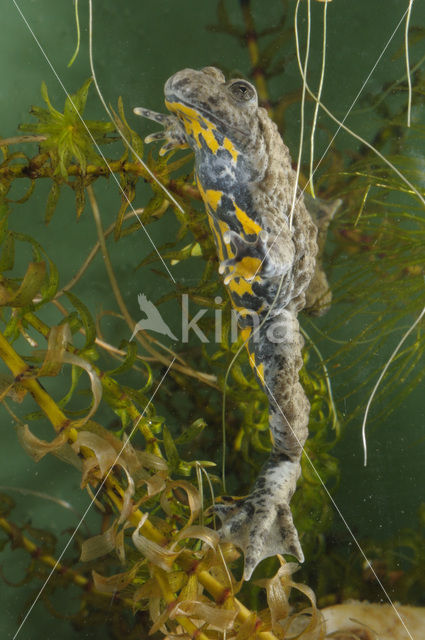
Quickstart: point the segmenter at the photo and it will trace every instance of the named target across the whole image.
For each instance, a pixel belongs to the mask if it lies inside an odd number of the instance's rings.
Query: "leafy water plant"
[[[361,377],[356,373],[368,356],[408,326],[423,307],[423,251],[425,230],[423,208],[404,183],[364,145],[347,152],[334,148],[314,186],[318,196],[328,198],[343,197],[344,207],[333,224],[323,260],[332,283],[333,310],[319,320],[304,316],[305,351],[302,383],[311,403],[310,435],[305,447],[301,485],[293,500],[294,515],[308,561],[295,582],[296,565],[275,557],[264,562],[249,584],[242,585],[240,555],[232,545],[220,545],[208,507],[223,492],[222,479],[214,468],[220,459],[210,454],[221,449],[221,395],[228,365],[242,342],[232,340],[230,308],[218,276],[215,249],[192,176],[192,156],[145,154],[142,140],[126,121],[130,106],[119,100],[113,122],[81,120],[92,80],[87,80],[66,102],[62,113],[51,103],[44,83],[41,92],[47,108],[32,107],[36,121],[20,126],[27,136],[0,140],[1,288],[0,356],[8,371],[1,376],[2,403],[13,419],[23,448],[37,461],[52,456],[75,467],[98,515],[98,531],[89,537],[76,527],[64,550],[49,533],[48,523],[40,530],[13,515],[14,501],[3,488],[0,522],[3,547],[24,550],[28,559],[24,579],[54,615],[68,615],[77,631],[101,625],[107,618],[110,635],[117,638],[177,635],[201,638],[283,638],[302,631],[304,639],[324,636],[319,608],[348,597],[378,599],[382,594],[372,572],[376,573],[393,598],[419,604],[424,585],[424,556],[421,542],[422,510],[418,531],[404,530],[395,541],[362,541],[371,566],[365,565],[363,555],[349,552],[346,533],[337,528],[330,498],[340,479],[337,446],[361,412],[360,396],[364,397],[379,371],[379,363]],[[159,246],[138,265],[142,275],[154,266],[154,277],[168,284],[170,276],[161,261],[198,271],[196,282],[183,281],[156,298],[157,308],[186,299],[192,307],[209,309],[198,325],[207,336],[213,333],[218,312],[222,321],[221,340],[213,346],[192,341],[177,350],[142,329],[130,340],[136,324],[125,298],[109,238],[125,247],[142,224],[148,228],[173,218],[176,240]],[[270,448],[265,398],[251,375],[243,352],[231,372],[227,389],[228,486],[235,495],[247,489]],[[75,220],[92,213],[97,233],[96,243],[70,281],[63,284],[53,259],[36,238],[18,229],[17,213],[24,202],[31,204],[39,183],[49,183],[44,218],[47,224],[62,215],[60,196],[71,188],[75,196]],[[250,2],[242,2],[243,25],[234,25],[220,1],[216,28],[248,42],[252,78],[281,126],[286,109],[302,96],[286,95],[276,103],[269,98],[268,80],[282,71],[286,59],[274,59],[290,39],[285,12],[279,24],[256,35]],[[421,191],[422,158],[405,152],[404,142],[412,135],[405,126],[407,79],[400,80],[386,97],[369,95],[360,107],[379,111],[381,118],[373,142]],[[423,378],[424,331],[422,322],[401,351],[378,393],[387,400],[373,418],[382,420]],[[101,253],[111,293],[109,309],[93,310],[89,300],[71,291],[88,278],[90,264]],[[102,219],[101,184],[111,172],[116,178],[117,203],[114,223],[105,230]],[[55,593],[73,589],[78,595],[78,612],[69,614],[52,604]],[[423,75],[419,66],[413,75],[413,109],[421,97]],[[146,183],[144,208],[132,211],[135,194]],[[351,317],[359,322],[350,342],[341,328]],[[185,211],[184,216],[152,177],[152,172]],[[13,194],[18,184],[30,180],[30,188],[17,198]],[[130,140],[133,151],[121,143],[120,133]],[[34,154],[25,153],[34,140],[39,146]],[[405,380],[394,394],[394,380]],[[23,151],[10,151],[18,141]],[[149,170],[136,158],[142,156]]]

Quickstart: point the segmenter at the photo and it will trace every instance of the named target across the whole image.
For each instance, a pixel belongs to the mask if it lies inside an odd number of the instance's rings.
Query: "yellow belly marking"
[[[248,235],[253,234],[258,235],[261,230],[261,226],[253,220],[235,203],[234,204],[236,215],[238,219],[242,226],[244,232]]]

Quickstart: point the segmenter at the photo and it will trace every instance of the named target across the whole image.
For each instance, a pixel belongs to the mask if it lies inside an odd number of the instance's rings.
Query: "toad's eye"
[[[229,87],[229,89],[233,97],[237,100],[244,103],[248,102],[252,100],[256,97],[256,93],[254,87],[250,83],[240,80],[233,82]]]

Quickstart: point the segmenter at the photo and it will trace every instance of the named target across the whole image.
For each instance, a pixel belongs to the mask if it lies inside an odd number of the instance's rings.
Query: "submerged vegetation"
[[[362,98],[356,108],[376,119],[372,145],[403,175],[393,171],[367,144],[332,146],[314,178],[314,194],[325,199],[342,198],[344,205],[331,226],[323,258],[334,296],[331,312],[320,318],[300,317],[305,339],[302,382],[311,403],[310,432],[302,462],[303,474],[291,505],[307,561],[294,580],[295,564],[276,557],[263,562],[248,585],[240,582],[242,559],[232,545],[219,545],[209,506],[225,492],[219,468],[222,445],[222,395],[227,368],[241,343],[232,341],[230,307],[218,275],[215,248],[193,179],[193,159],[189,152],[159,156],[157,148],[147,153],[141,138],[129,125],[131,106],[119,99],[111,122],[86,120],[86,100],[93,90],[91,78],[66,100],[62,111],[50,101],[46,84],[42,84],[43,107],[31,107],[31,121],[21,124],[22,135],[0,140],[0,279],[1,321],[0,356],[5,365],[0,380],[2,401],[25,451],[37,461],[52,455],[76,468],[98,514],[98,530],[87,536],[77,520],[64,550],[46,525],[41,529],[13,516],[16,494],[2,488],[0,522],[2,548],[23,549],[28,559],[23,582],[34,589],[22,617],[39,597],[54,616],[68,616],[77,631],[107,623],[111,638],[142,638],[152,634],[204,638],[285,638],[296,632],[306,639],[322,637],[319,608],[351,598],[380,601],[383,587],[393,600],[422,605],[425,584],[424,509],[419,509],[417,529],[400,530],[395,538],[361,540],[361,547],[353,553],[352,538],[339,524],[332,499],[340,479],[338,447],[355,427],[358,431],[366,402],[383,365],[371,363],[371,354],[390,353],[421,312],[425,300],[424,263],[425,230],[422,141],[425,130],[419,109],[423,102],[425,75],[412,47],[411,74]],[[227,489],[236,495],[246,492],[270,449],[266,400],[252,376],[244,352],[231,370],[226,391]],[[257,85],[260,97],[283,131],[288,111],[306,100],[306,114],[313,115],[315,102],[300,91],[273,100],[268,87],[294,56],[292,13],[294,3],[285,2],[281,22],[258,33],[250,1],[242,2],[241,22],[234,25],[222,0],[214,29],[246,44],[251,67],[247,74]],[[174,332],[173,316],[162,309],[176,309],[187,299],[193,317],[200,308],[209,310],[198,323],[209,344],[194,339],[182,344],[142,329],[130,340],[135,324],[112,245],[126,247],[142,225],[153,250],[137,264],[140,281],[153,278],[160,293],[153,301]],[[76,218],[63,220],[64,229],[92,214],[98,237],[68,283],[30,228],[24,233],[15,222],[23,203],[32,204],[40,183],[49,184],[43,213],[46,225],[61,215],[61,196],[73,192]],[[370,415],[370,425],[382,420],[424,380],[425,323],[421,320],[396,355],[377,393],[378,409]],[[90,265],[101,254],[110,294],[100,310],[73,291],[86,279],[90,291]],[[103,227],[101,187],[108,176],[120,200],[113,225]],[[79,595],[77,612],[59,611],[51,599],[62,589]],[[152,228],[175,224],[175,240],[154,244]],[[300,184],[311,191],[308,154],[300,167]],[[318,118],[318,132],[323,139],[332,140],[326,119]],[[219,343],[212,342],[218,316],[223,324]],[[176,283],[169,268],[177,265],[184,277]],[[424,31],[414,28],[415,43],[423,42]],[[312,17],[322,20],[317,2]]]

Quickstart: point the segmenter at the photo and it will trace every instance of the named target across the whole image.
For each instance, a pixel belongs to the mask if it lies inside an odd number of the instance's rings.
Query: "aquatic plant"
[[[395,540],[362,540],[362,549],[371,563],[365,565],[362,552],[351,553],[346,532],[336,525],[331,497],[339,482],[338,444],[356,424],[382,365],[381,361],[363,371],[370,354],[386,348],[389,352],[423,307],[424,220],[422,203],[403,180],[366,145],[332,147],[314,183],[315,194],[325,199],[343,197],[344,207],[333,224],[323,259],[332,285],[333,309],[320,319],[305,316],[302,321],[306,339],[302,382],[312,406],[300,488],[292,503],[308,561],[294,582],[295,565],[276,558],[265,561],[249,585],[240,583],[241,559],[232,545],[219,545],[207,507],[223,492],[222,479],[214,468],[221,458],[211,454],[221,449],[221,397],[228,365],[241,343],[232,341],[230,307],[218,277],[215,251],[198,193],[193,184],[191,155],[147,153],[128,116],[132,106],[119,101],[111,112],[113,121],[85,119],[84,111],[92,82],[86,80],[59,110],[42,84],[43,107],[32,107],[32,120],[20,126],[25,135],[0,140],[1,282],[2,327],[0,355],[9,372],[1,377],[2,402],[13,419],[23,447],[36,461],[51,455],[76,468],[98,514],[98,530],[89,536],[76,527],[63,550],[45,524],[41,530],[13,515],[12,489],[3,489],[0,526],[3,531],[2,546],[25,551],[27,562],[23,582],[33,586],[29,606],[39,597],[54,615],[68,616],[78,631],[107,622],[112,637],[147,637],[148,631],[190,637],[285,637],[303,620],[304,638],[320,636],[320,607],[350,597],[376,599],[383,597],[377,576],[393,598],[419,604],[423,589],[425,560],[421,541],[422,509],[418,529],[401,531]],[[123,293],[124,286],[109,238],[127,248],[142,224],[148,232],[160,219],[167,225],[175,223],[175,240],[157,244],[138,264],[142,280],[151,267],[157,282],[173,282],[169,264],[190,275],[154,299],[157,309],[175,309],[164,316],[173,332],[172,315],[185,298],[191,310],[210,309],[198,323],[205,335],[212,336],[219,316],[223,327],[220,343],[204,345],[194,338],[179,349],[141,329],[130,341],[136,323]],[[227,396],[228,489],[237,494],[248,489],[270,447],[266,404],[242,353],[230,374]],[[423,73],[419,64],[413,74],[363,99],[359,108],[379,116],[372,143],[422,193],[422,157],[405,151],[414,131],[423,134],[415,108],[422,98]],[[287,112],[303,98],[300,90],[275,101],[269,95],[269,81],[283,70],[291,55],[284,47],[293,42],[292,5],[286,2],[280,22],[258,33],[250,2],[242,2],[242,23],[233,23],[224,1],[219,3],[215,29],[246,43],[251,65],[249,75],[283,129]],[[43,220],[51,225],[60,215],[66,229],[76,223],[61,210],[61,199],[71,192],[75,199],[75,221],[92,214],[97,232],[97,241],[69,282],[63,284],[60,271],[32,231],[21,231],[17,217],[21,204],[35,202],[35,190],[43,182],[48,184]],[[425,346],[423,323],[419,323],[393,362],[378,392],[381,406],[370,418],[379,422],[424,379],[420,364]],[[99,254],[104,261],[111,295],[102,311],[91,308],[89,267]],[[103,228],[101,183],[112,174],[119,200],[113,225]],[[53,604],[56,593],[78,593],[79,610],[71,615]],[[307,185],[310,164],[302,158],[300,183]],[[134,210],[135,197],[144,183],[144,207]],[[73,292],[85,279],[89,281],[85,298]],[[317,125],[324,137],[332,136],[321,116]],[[410,79],[414,88],[410,104],[406,99]],[[409,110],[415,114],[409,130],[406,125]],[[343,329],[350,320],[351,340]],[[313,114],[315,103],[304,98]]]

